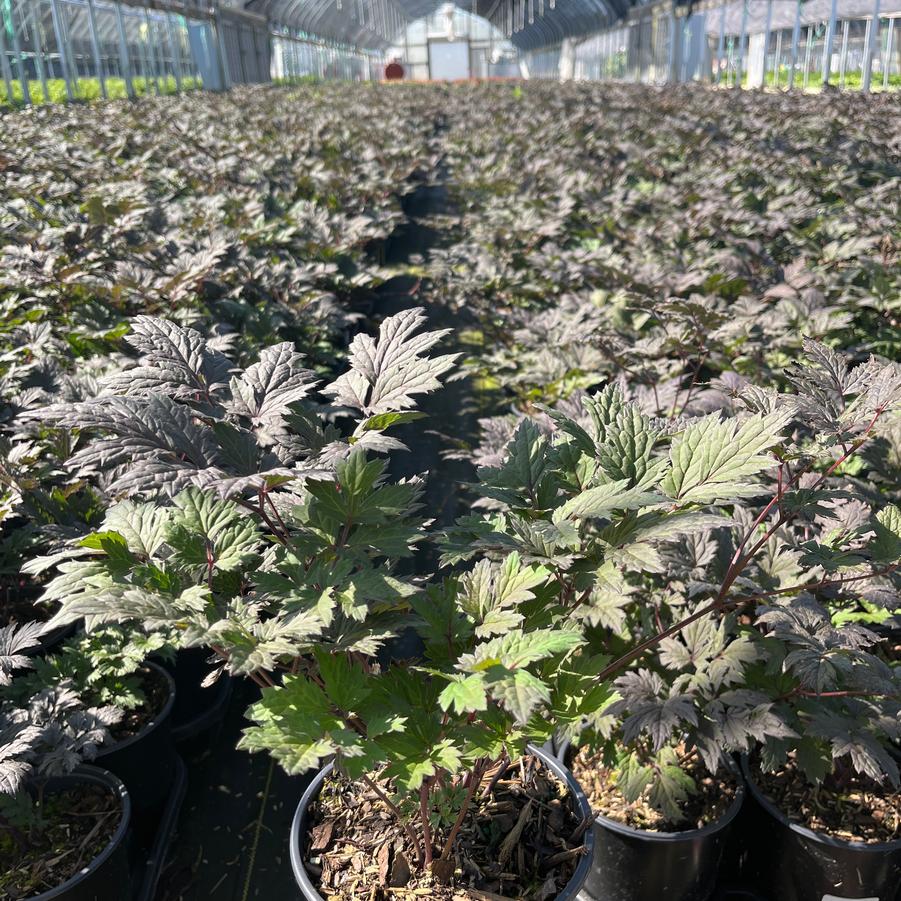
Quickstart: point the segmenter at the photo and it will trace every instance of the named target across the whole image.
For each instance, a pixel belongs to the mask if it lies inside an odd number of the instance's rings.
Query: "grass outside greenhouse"
[[[220,898],[350,901],[549,901],[560,899],[819,901],[824,897],[895,898],[901,883],[901,111],[896,94],[753,92],[577,82],[362,85],[295,79],[280,85],[159,96],[143,81],[135,101],[46,104],[3,112],[0,161],[0,898],[132,901]]]
[[[48,103],[65,103],[68,99],[65,79],[49,78],[46,81],[47,93],[45,97],[42,81],[38,80],[29,80],[28,85],[31,102],[37,105]],[[142,96],[152,94],[171,95],[180,90],[174,76],[164,76],[148,79],[141,76],[136,76],[131,79],[135,96]],[[91,101],[102,99],[101,83],[98,78],[82,78],[73,85],[74,100]],[[105,82],[108,99],[123,99],[127,97],[127,87],[124,79],[117,77],[106,77]],[[21,105],[23,101],[22,82],[12,80],[12,105]],[[201,79],[192,77],[181,78],[181,90],[188,91],[201,88]],[[0,104],[11,105],[5,84],[0,83]]]

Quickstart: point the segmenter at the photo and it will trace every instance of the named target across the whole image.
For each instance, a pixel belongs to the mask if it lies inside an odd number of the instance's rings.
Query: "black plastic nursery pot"
[[[741,765],[748,786],[750,813],[748,835],[749,846],[743,871],[746,879],[775,901],[845,901],[849,899],[865,899],[869,901],[894,901],[901,896],[901,840],[883,843],[855,842],[831,837],[792,822],[756,785],[748,758],[742,758]]]
[[[204,687],[203,682],[212,672],[213,666],[210,662],[210,652],[204,648],[188,648],[177,651],[174,661],[160,663],[173,677],[175,684],[175,701],[171,715],[171,735],[176,744],[187,742],[200,737],[220,724],[227,709],[233,686],[232,678],[223,673],[210,687]]]
[[[309,808],[318,796],[326,779],[332,771],[333,765],[329,764],[320,771],[306,789],[298,805],[292,823],[290,834],[290,858],[295,879],[305,901],[324,901],[311,880],[304,865],[303,851],[309,824]],[[527,750],[568,787],[575,811],[583,819],[591,816],[591,809],[586,796],[569,771],[557,760],[531,744]],[[556,901],[574,901],[582,897],[579,893],[589,874],[593,855],[594,836],[590,830],[585,833],[585,851],[568,885],[556,897]]]
[[[119,777],[128,788],[134,809],[139,812],[165,804],[176,772],[176,754],[171,732],[171,715],[175,701],[175,684],[170,674],[158,664],[148,662],[144,665],[164,679],[168,690],[168,699],[159,714],[136,734],[105,748],[96,756],[96,762]]]
[[[53,889],[29,897],[22,901],[121,901],[129,896],[130,875],[126,839],[131,820],[131,802],[127,788],[115,775],[99,767],[82,765],[68,775],[49,779],[44,792],[61,792],[83,784],[95,785],[107,789],[116,796],[121,806],[121,819],[106,848],[80,871],[65,882]]]
[[[669,833],[637,829],[600,815],[596,816],[593,824],[594,842],[593,862],[581,896],[582,901],[705,901],[714,897],[720,873],[720,866],[730,833],[744,801],[745,789],[737,771],[738,784],[734,800],[718,820],[698,829]],[[559,753],[564,760],[571,749],[565,745]]]

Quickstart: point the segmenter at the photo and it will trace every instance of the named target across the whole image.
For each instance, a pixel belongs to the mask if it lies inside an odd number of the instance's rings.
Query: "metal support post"
[[[99,81],[100,89],[103,99],[107,99],[108,96],[106,82],[106,77],[103,67],[100,52],[96,13],[95,0],[87,0],[88,18],[90,36],[96,76]]]
[[[782,47],[783,31],[780,29],[777,33],[775,53],[774,64],[774,83],[777,88],[781,89],[781,69]]]
[[[874,0],[873,17],[868,23],[866,34],[864,52],[861,90],[865,93],[871,91],[872,66],[874,54],[874,47],[879,47],[880,37],[880,0]]]
[[[895,22],[895,18],[889,20],[889,29],[887,39],[885,58],[883,69],[883,88],[888,89],[890,82],[890,73],[892,62]]]
[[[22,89],[24,103],[29,104],[32,102],[29,88],[29,83],[26,70],[24,64],[24,57],[18,32],[16,26],[13,6],[10,3],[11,29],[13,48],[16,58],[16,63],[18,71],[20,84]]]
[[[6,40],[6,22],[3,13],[3,7],[0,5],[0,67],[4,81],[7,99],[11,106],[13,103],[13,77],[8,55]]]
[[[795,74],[798,60],[801,25],[801,0],[797,0],[796,7],[796,12],[792,34],[792,40],[790,61],[790,65],[788,75],[788,89],[792,90],[794,86]]]
[[[840,55],[839,83],[841,88],[844,88],[845,84],[848,48],[849,28],[850,24],[849,20],[845,19],[842,24],[842,37]]]
[[[155,43],[153,37],[153,28],[149,13],[149,9],[145,6],[143,9],[143,17],[146,30],[146,37],[144,43],[145,57],[147,61],[147,75],[148,81],[152,81],[154,92],[158,97],[162,92],[161,90],[155,50]]]
[[[667,82],[671,83],[676,81],[676,43],[677,39],[676,30],[677,30],[675,12],[675,0],[670,0],[670,7],[668,13],[668,34],[669,38],[668,47],[667,74]]]
[[[824,88],[828,85],[831,73],[831,64],[832,52],[835,38],[837,14],[837,0],[831,0],[830,9],[830,14],[828,22],[824,45],[824,50],[822,64],[822,82]]]
[[[51,12],[54,31],[57,45],[57,49],[66,89],[67,96],[69,100],[73,100],[75,95],[73,91],[66,52],[61,20],[61,11],[59,7],[59,0],[51,0]]]
[[[726,4],[724,2],[720,10],[720,17],[719,32],[717,48],[717,71],[715,81],[717,85],[721,83],[724,70],[723,62],[725,49]]]
[[[120,45],[119,49],[120,59],[120,68],[125,84],[127,96],[134,99],[135,93],[130,56],[123,12],[120,2],[115,5]]]
[[[736,87],[741,88],[743,83],[745,51],[745,45],[747,37],[747,23],[749,11],[749,0],[743,0],[741,24],[739,39],[738,54],[736,77]]]
[[[220,10],[217,7],[212,25],[215,37],[215,42],[223,89],[228,90],[231,86],[231,81],[228,63],[228,57],[224,37],[224,29],[222,22]]]
[[[808,87],[809,81],[810,66],[814,33],[814,29],[811,24],[807,29],[807,39],[806,44],[802,85],[805,90]]]
[[[44,51],[35,9],[35,3],[28,3],[28,10],[35,52],[34,57],[39,79],[41,83],[42,93],[45,103],[49,103],[51,99],[46,74],[44,62]]]
[[[164,15],[166,26],[167,39],[172,55],[172,59],[175,82],[177,92],[181,93],[183,89],[183,85],[182,81],[183,75],[180,40],[177,45],[175,38],[175,32],[172,22],[172,13],[167,12],[162,15]]]

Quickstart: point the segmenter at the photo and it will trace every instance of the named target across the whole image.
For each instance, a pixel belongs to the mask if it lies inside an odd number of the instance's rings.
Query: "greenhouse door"
[[[468,79],[470,75],[469,54],[469,41],[429,41],[429,59],[430,79],[435,80],[449,80]]]

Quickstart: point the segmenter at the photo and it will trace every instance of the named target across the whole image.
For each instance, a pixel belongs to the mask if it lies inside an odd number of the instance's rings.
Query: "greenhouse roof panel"
[[[405,24],[431,15],[444,4],[444,0],[247,0],[245,8],[249,11],[265,14],[275,23],[291,29],[357,46],[383,49],[393,42]],[[516,1],[515,12],[509,0],[461,0],[454,5],[488,20],[506,34],[518,49],[527,50],[558,43],[565,38],[590,34],[622,18],[634,4],[631,0],[532,0]]]

